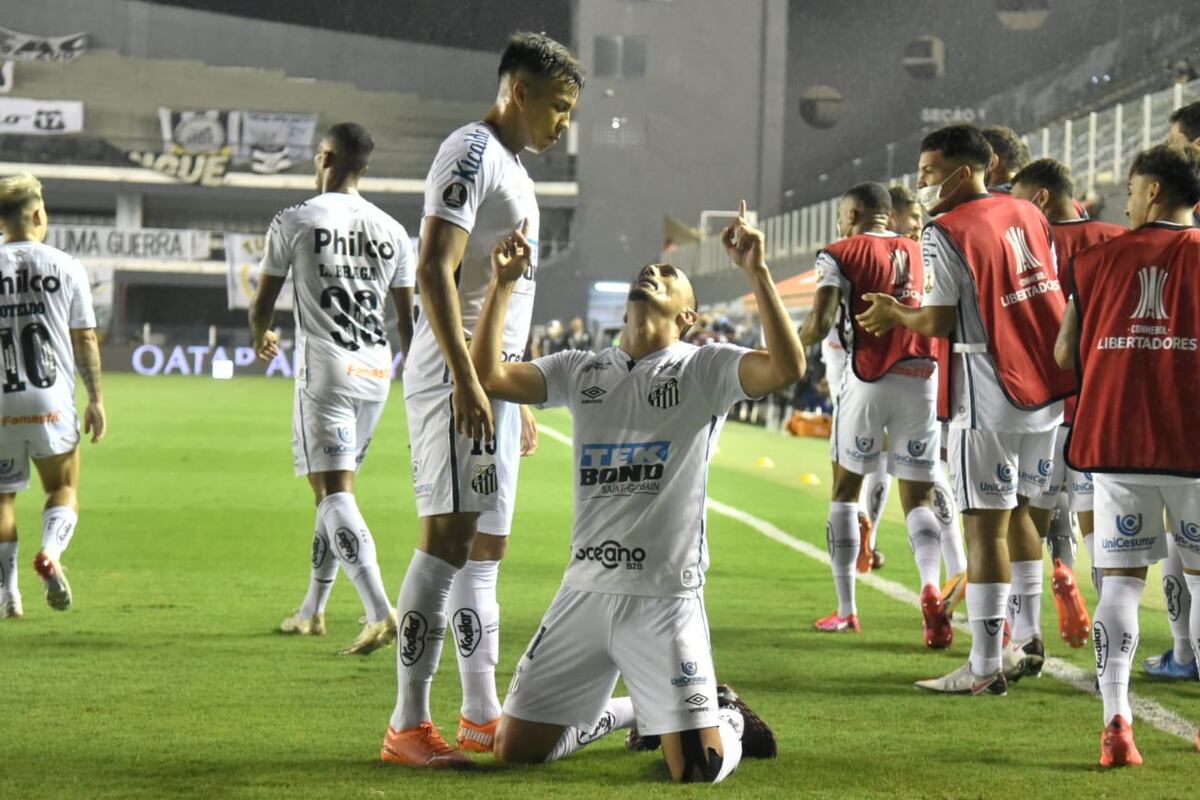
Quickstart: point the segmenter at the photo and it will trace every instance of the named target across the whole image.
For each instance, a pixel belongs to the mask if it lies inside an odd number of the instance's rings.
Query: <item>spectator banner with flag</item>
[[[264,255],[265,239],[264,235],[233,233],[226,233],[224,237],[227,268],[227,300],[229,309],[247,309],[258,288],[261,261]],[[293,296],[292,279],[289,275],[275,305],[277,310],[290,311],[293,307]]]
[[[15,134],[50,135],[78,133],[83,129],[84,106],[82,101],[68,100],[41,100],[25,98],[0,97],[0,135]]]
[[[218,110],[188,111],[176,111],[160,106],[159,113],[164,153],[183,154],[229,154],[238,139],[239,121],[237,112]]]
[[[15,31],[0,26],[0,58],[16,60],[73,60],[86,52],[88,41],[88,33],[80,33],[57,37],[36,36]]]
[[[235,147],[234,164],[248,164],[253,172],[264,174],[272,174],[288,170],[297,163],[304,163],[313,156],[313,143],[317,127],[318,115],[309,113],[271,112],[244,110],[237,113],[241,121],[240,138]]]

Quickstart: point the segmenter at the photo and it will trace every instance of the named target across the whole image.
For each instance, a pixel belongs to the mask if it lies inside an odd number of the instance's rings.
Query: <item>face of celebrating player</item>
[[[578,88],[558,80],[538,77],[520,79],[514,89],[514,94],[521,112],[527,149],[537,152],[543,152],[558,142],[570,126],[571,114],[578,100]]]
[[[636,304],[640,304],[680,323],[682,329],[691,326],[696,320],[694,292],[689,279],[679,270],[671,264],[649,264],[642,269],[631,286],[628,297],[627,314]]]
[[[1011,194],[1014,198],[1026,200],[1033,203],[1045,214],[1050,201],[1050,194],[1048,190],[1042,187],[1037,187],[1022,183],[1015,183],[1012,187]]]
[[[925,151],[920,154],[917,184],[918,201],[931,216],[948,209],[952,206],[951,202],[969,182],[972,172],[968,165],[960,163],[956,164],[946,159],[940,151]]]
[[[1154,202],[1159,199],[1161,192],[1161,185],[1150,176],[1135,174],[1130,177],[1127,187],[1127,195],[1126,214],[1134,229],[1148,223]]]
[[[922,213],[919,203],[913,203],[906,207],[894,207],[890,215],[890,229],[900,235],[915,240],[919,240],[922,226]]]

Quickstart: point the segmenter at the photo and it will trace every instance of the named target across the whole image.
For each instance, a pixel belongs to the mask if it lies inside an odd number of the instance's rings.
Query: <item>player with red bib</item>
[[[1200,377],[1200,231],[1191,226],[1192,210],[1200,200],[1200,150],[1161,145],[1139,153],[1131,166],[1127,210],[1134,230],[1078,254],[1074,262],[1074,287],[1054,352],[1060,365],[1077,368],[1081,381],[1078,406],[1066,449],[1069,465],[1095,474],[1096,558],[1105,575],[1093,631],[1104,712],[1100,765],[1123,766],[1143,763],[1133,737],[1129,687],[1131,668],[1139,637],[1138,611],[1149,566],[1166,557],[1169,537],[1181,557],[1184,577],[1193,595],[1200,591],[1200,454],[1185,433],[1200,427],[1200,407],[1189,398]],[[1193,647],[1200,647],[1200,615],[1194,606],[1189,620]]]

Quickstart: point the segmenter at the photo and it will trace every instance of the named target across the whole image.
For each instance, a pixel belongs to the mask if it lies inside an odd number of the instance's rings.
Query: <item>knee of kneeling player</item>
[[[494,742],[494,758],[497,763],[506,764],[531,764],[544,763],[549,754],[534,752],[527,747],[523,747],[519,739],[508,734],[502,725],[496,734]]]

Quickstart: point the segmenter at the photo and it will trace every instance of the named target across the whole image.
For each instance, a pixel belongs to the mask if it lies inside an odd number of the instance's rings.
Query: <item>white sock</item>
[[[941,547],[942,557],[946,565],[947,578],[967,570],[967,560],[964,547],[959,518],[954,501],[954,496],[943,468],[940,463],[935,469],[935,477],[933,493],[934,512],[939,524],[939,539]]]
[[[830,505],[827,533],[828,546],[831,558],[831,566],[838,598],[838,616],[844,617],[857,613],[855,593],[856,563],[860,550],[860,535],[858,525],[858,505],[852,502],[848,503],[833,501]]]
[[[369,622],[376,623],[388,618],[391,608],[378,568],[375,543],[357,505],[354,495],[348,492],[338,492],[326,496],[317,507],[322,528],[342,567],[357,589]]]
[[[909,539],[919,573],[921,587],[932,584],[935,588],[939,586],[942,561],[938,520],[931,508],[924,506],[917,506],[910,511],[906,518]]]
[[[1187,584],[1180,554],[1177,546],[1171,541],[1168,550],[1168,557],[1163,563],[1162,583],[1168,619],[1174,641],[1173,654],[1177,663],[1190,664],[1194,659],[1191,646],[1189,626],[1192,604],[1192,597]]]
[[[1097,671],[1104,708],[1104,722],[1106,726],[1119,713],[1126,721],[1132,723],[1133,717],[1128,697],[1131,668],[1139,637],[1138,608],[1145,586],[1145,581],[1138,578],[1111,575],[1105,578],[1105,593],[1096,609],[1093,632],[1097,663]]]
[[[742,743],[741,739],[744,728],[744,720],[740,712],[733,708],[726,708],[718,710],[718,729],[723,749],[722,766],[713,783],[719,783],[735,771],[740,762],[742,755]]]
[[[1089,562],[1091,565],[1091,575],[1093,584],[1097,591],[1098,596],[1102,594],[1103,575],[1103,571],[1095,565],[1095,537],[1094,533],[1084,534],[1084,542],[1089,558]]]
[[[1190,632],[1192,639],[1193,654],[1196,659],[1200,660],[1200,603],[1193,603],[1190,614]],[[1200,593],[1200,575],[1185,574],[1185,577],[1187,585],[1193,595]]]
[[[19,594],[18,581],[18,541],[14,540],[10,542],[0,542],[0,594]]]
[[[970,655],[970,665],[973,673],[978,676],[990,675],[1001,668],[1002,656],[1003,625],[1007,600],[1012,586],[1008,583],[969,583],[966,592],[966,599],[972,636]]]
[[[478,724],[484,724],[499,717],[501,708],[496,689],[495,672],[499,657],[499,631],[500,609],[495,597],[500,561],[477,561],[469,560],[454,578],[449,599],[450,631],[455,640],[463,695],[461,714],[469,720]]]
[[[318,512],[312,547],[310,582],[305,598],[300,607],[299,612],[304,618],[310,618],[319,613],[323,613],[336,578],[338,567],[338,561],[331,549]]]
[[[63,506],[56,506],[45,510],[43,514],[43,530],[41,550],[51,559],[57,562],[68,547],[76,528],[78,520],[78,515],[73,509]]]
[[[431,719],[429,704],[430,685],[437,670],[444,641],[447,617],[446,610],[451,587],[458,568],[418,549],[414,554],[403,582],[397,602],[399,621],[397,648],[398,693],[396,706],[390,720],[391,727],[398,731],[414,727]]]
[[[877,466],[872,472],[866,475],[860,495],[860,509],[864,510],[872,524],[872,531],[870,545],[874,549],[877,534],[878,524],[887,502],[891,486],[891,477],[887,471],[887,453],[881,453]]]
[[[1009,606],[1013,641],[1022,642],[1032,637],[1041,637],[1040,612],[1044,574],[1044,562],[1040,559],[1035,561],[1011,561],[1012,582]]]
[[[545,763],[556,761],[567,756],[583,747],[596,741],[614,731],[630,727],[635,719],[631,698],[627,697],[610,698],[597,723],[586,730],[573,727],[565,728],[559,741],[545,759]]]

